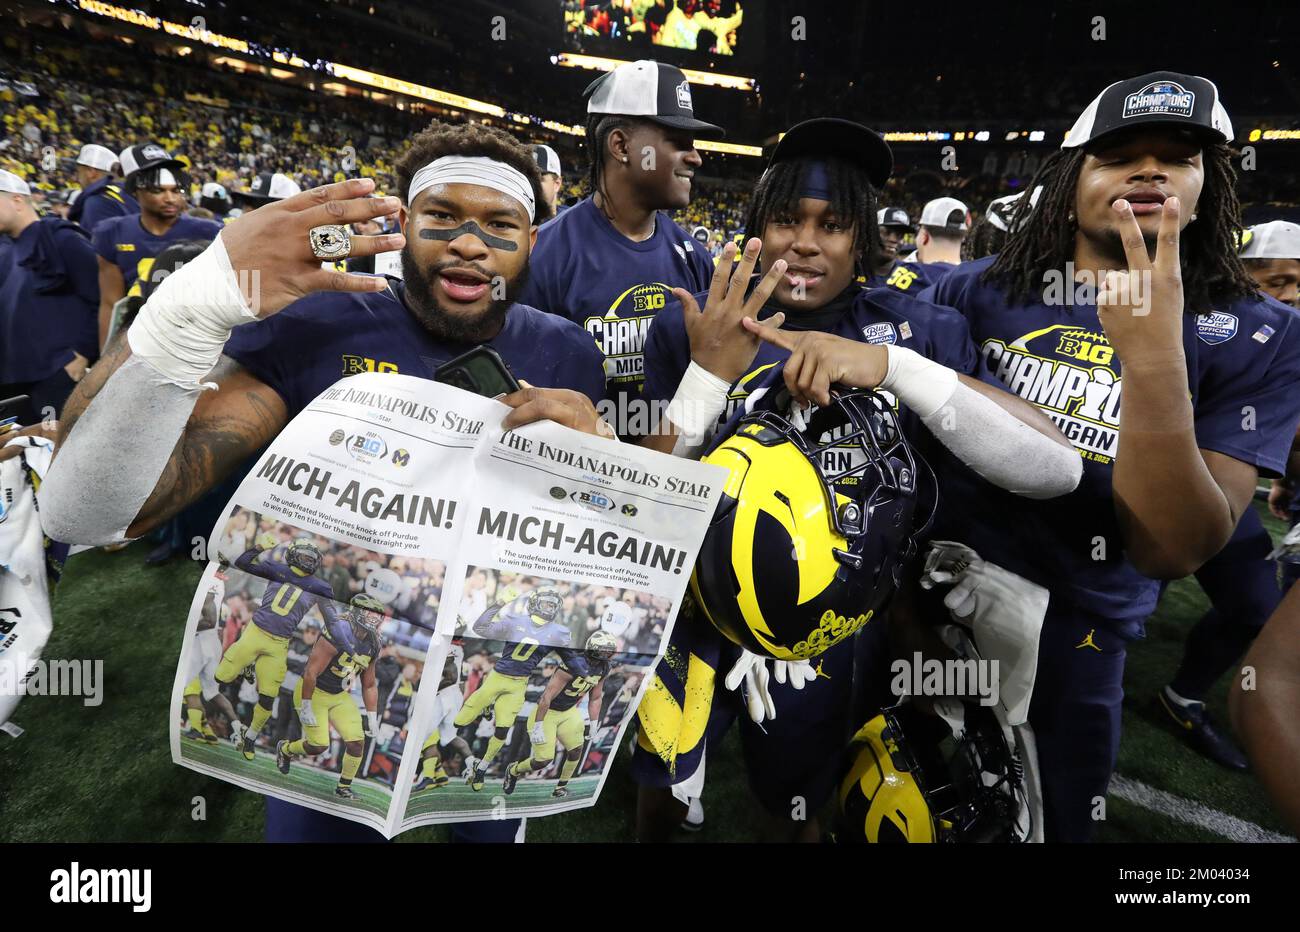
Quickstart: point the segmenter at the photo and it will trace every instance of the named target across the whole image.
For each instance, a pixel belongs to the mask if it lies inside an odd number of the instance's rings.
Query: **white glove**
[[[531,741],[534,745],[539,745],[544,744],[546,740],[545,733],[544,722],[538,721],[533,726],[530,733]]]
[[[378,732],[378,717],[376,712],[370,711],[366,711],[364,733],[366,737],[374,738]]]
[[[958,543],[935,540],[927,554],[921,584],[927,590],[938,584],[954,584],[943,600],[954,619],[971,630],[980,654],[985,660],[998,660],[1001,699],[1011,725],[1021,725],[1026,721],[1037,670],[1038,646],[1049,598],[1047,590],[1001,567],[983,560],[974,550]]]
[[[767,665],[768,659],[743,649],[740,657],[725,678],[724,685],[728,690],[736,690],[744,681],[747,712],[755,723],[776,719],[776,709],[768,686],[770,677]],[[784,684],[788,682],[794,689],[802,689],[804,685],[816,678],[816,672],[808,661],[775,661],[774,671],[778,683]]]
[[[306,727],[316,727],[317,723],[311,703],[311,699],[304,699],[301,704],[299,715],[301,723]]]

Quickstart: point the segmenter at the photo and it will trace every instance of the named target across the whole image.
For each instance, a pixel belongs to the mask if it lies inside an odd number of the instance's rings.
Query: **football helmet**
[[[1008,744],[1001,726],[990,708],[963,701],[965,725],[957,740],[941,718],[923,714],[907,703],[886,710],[866,723],[855,736],[850,751],[852,763],[839,791],[840,817],[836,840],[851,843],[1015,842],[1025,840],[1018,821],[1025,778],[1019,757]]]
[[[352,597],[347,614],[348,620],[358,637],[364,637],[371,634],[377,635],[385,617],[385,605],[370,594],[360,593]]]
[[[528,597],[528,612],[533,622],[539,626],[558,620],[562,605],[562,598],[556,590],[549,588],[539,588],[530,593]]]
[[[807,417],[787,414],[790,396],[783,386],[768,393],[702,461],[726,467],[729,472],[717,510],[706,533],[690,583],[693,595],[708,619],[731,641],[758,655],[789,661],[807,660],[853,634],[887,606],[899,582],[902,565],[915,551],[918,466],[933,475],[905,440],[892,407],[878,394],[867,389],[832,393],[832,403]]]
[[[299,570],[308,575],[314,574],[322,562],[322,556],[319,550],[314,544],[307,540],[300,539],[293,542],[288,549],[285,559],[288,565]]]
[[[596,630],[589,635],[584,648],[587,658],[594,663],[601,663],[610,660],[617,650],[617,641],[614,635],[604,630]]]

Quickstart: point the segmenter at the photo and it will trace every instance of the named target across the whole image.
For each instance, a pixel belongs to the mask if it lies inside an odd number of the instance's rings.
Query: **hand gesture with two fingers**
[[[771,321],[759,322],[747,316],[742,322],[745,329],[763,341],[790,351],[783,368],[784,381],[793,398],[801,404],[810,402],[822,406],[830,405],[830,386],[837,384],[858,388],[876,388],[888,372],[888,356],[884,345],[864,343],[817,331],[784,331],[771,325]]]
[[[1114,207],[1121,217],[1121,237],[1129,269],[1109,271],[1099,286],[1096,302],[1099,320],[1122,365],[1126,368],[1160,369],[1181,358],[1184,303],[1180,261],[1180,200],[1176,197],[1170,197],[1163,202],[1154,258],[1150,257],[1142,231],[1127,199],[1116,200]]]

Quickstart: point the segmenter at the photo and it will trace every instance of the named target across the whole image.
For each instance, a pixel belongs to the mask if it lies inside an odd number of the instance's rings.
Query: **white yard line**
[[[1147,785],[1139,781],[1115,774],[1110,781],[1109,792],[1118,798],[1173,819],[1200,827],[1235,842],[1296,843],[1296,838],[1267,830],[1253,823],[1219,811],[1194,801],[1185,799]]]

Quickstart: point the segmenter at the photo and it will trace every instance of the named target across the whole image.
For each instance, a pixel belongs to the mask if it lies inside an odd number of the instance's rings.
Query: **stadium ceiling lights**
[[[687,69],[681,69],[690,83],[751,92],[755,89],[756,83],[755,78]],[[628,61],[574,53],[560,53],[551,56],[552,63],[562,67],[571,67],[609,72]]]

